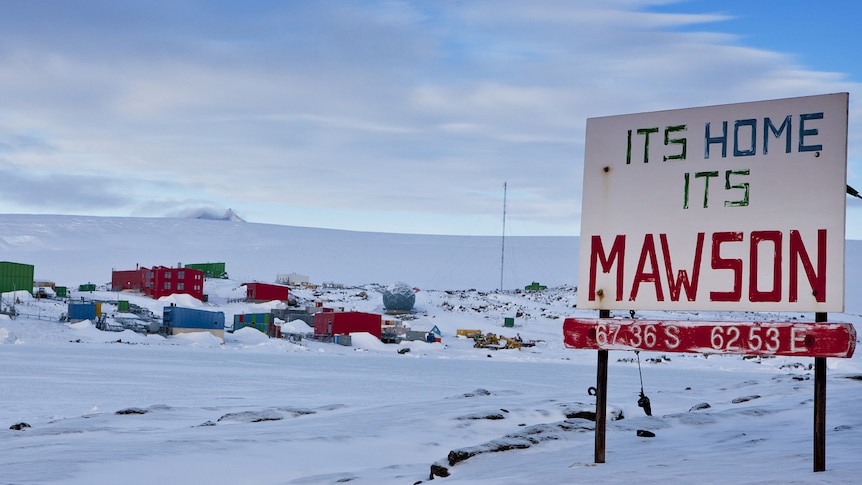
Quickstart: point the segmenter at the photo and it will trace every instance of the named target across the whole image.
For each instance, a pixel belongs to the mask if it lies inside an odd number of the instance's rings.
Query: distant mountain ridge
[[[229,207],[223,214],[219,214],[215,211],[210,209],[201,209],[193,211],[189,214],[188,218],[207,220],[217,220],[235,222],[247,222],[231,209]]]

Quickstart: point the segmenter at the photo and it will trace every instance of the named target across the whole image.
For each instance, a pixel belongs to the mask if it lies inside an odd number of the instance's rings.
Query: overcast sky
[[[862,3],[839,0],[804,2],[593,0],[277,1],[24,1],[0,0],[0,212],[133,216],[180,216],[231,209],[250,222],[402,233],[493,235],[501,233],[504,181],[508,184],[506,232],[512,235],[578,235],[585,121],[590,117],[839,92],[850,92],[848,183],[862,189],[861,33]],[[862,200],[848,200],[847,237],[862,240]]]

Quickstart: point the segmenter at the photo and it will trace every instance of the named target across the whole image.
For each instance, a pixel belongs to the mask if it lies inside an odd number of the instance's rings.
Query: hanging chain
[[[640,394],[637,403],[639,407],[643,408],[646,415],[651,417],[651,404],[649,399],[644,393],[642,372],[640,360],[639,355],[639,351],[635,351],[637,358],[638,367],[640,380]]]

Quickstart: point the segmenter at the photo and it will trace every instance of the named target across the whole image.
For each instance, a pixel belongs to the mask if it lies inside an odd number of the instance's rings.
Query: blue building
[[[217,312],[188,308],[172,306],[164,307],[163,314],[163,325],[168,335],[176,335],[181,333],[198,332],[208,332],[223,340],[224,338],[225,316],[223,312]]]

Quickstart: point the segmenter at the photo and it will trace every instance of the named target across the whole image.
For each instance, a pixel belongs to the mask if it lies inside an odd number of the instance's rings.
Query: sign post
[[[607,350],[599,349],[597,359],[597,375],[596,398],[596,422],[595,445],[595,463],[605,463],[606,439],[607,399],[608,365],[609,355]],[[606,319],[611,317],[609,310],[600,310],[600,318]]]
[[[620,349],[811,356],[815,358],[815,471],[825,470],[825,358],[853,356],[856,333],[851,324],[826,324],[826,313],[844,311],[844,258],[848,93],[833,94],[587,119],[578,281],[578,307],[600,310],[600,320],[566,319],[563,340],[571,348],[593,348],[599,351],[597,390],[596,463],[604,462],[607,350]],[[610,311],[658,310],[815,312],[815,322],[806,324],[773,322],[657,322],[610,320]]]
[[[813,448],[813,468],[815,472],[825,471],[826,465],[825,445],[826,441],[826,357],[815,357],[814,407],[813,432],[814,439]],[[816,313],[816,322],[824,324],[827,320],[827,313]]]

